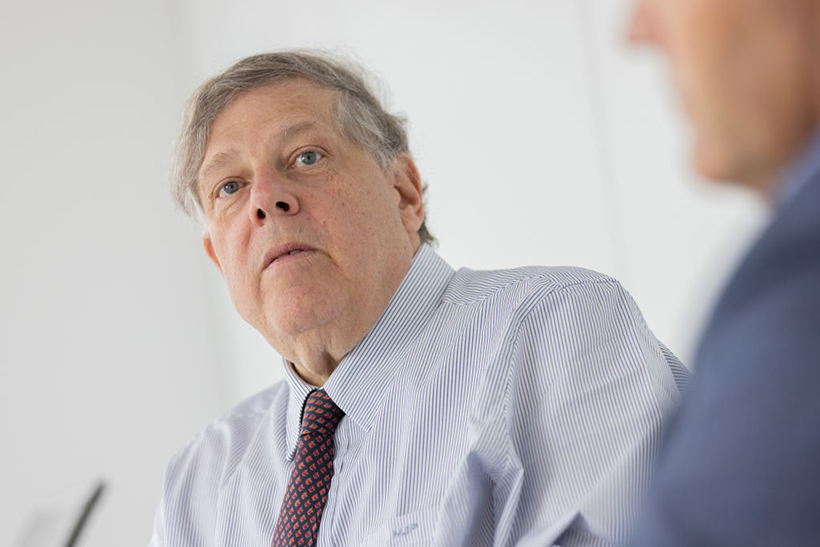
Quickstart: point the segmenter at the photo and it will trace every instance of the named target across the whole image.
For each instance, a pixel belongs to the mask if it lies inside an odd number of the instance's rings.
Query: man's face
[[[335,93],[304,82],[287,81],[249,91],[236,97],[214,120],[199,177],[199,192],[207,218],[208,236],[203,240],[207,251],[222,272],[238,312],[309,379],[318,359],[337,362],[372,328],[405,275],[419,243],[416,233],[423,218],[420,182],[411,160],[402,154],[386,173],[372,156],[341,135],[333,120]]]
[[[709,178],[737,180],[769,193],[780,171],[794,156],[817,121],[817,42],[817,0],[639,0],[632,21],[630,37],[633,41],[649,43],[662,49],[669,59],[674,79],[695,131],[695,163],[700,172]]]

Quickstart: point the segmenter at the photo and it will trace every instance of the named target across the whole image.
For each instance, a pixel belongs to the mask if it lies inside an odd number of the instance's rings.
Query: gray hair
[[[387,172],[398,153],[410,154],[404,118],[385,111],[368,86],[362,69],[324,53],[297,51],[282,51],[247,57],[201,85],[189,100],[182,129],[177,146],[175,161],[171,176],[171,193],[177,206],[188,215],[205,224],[205,217],[197,186],[198,172],[203,161],[212,123],[222,110],[235,98],[242,93],[274,83],[295,79],[301,79],[336,92],[336,104],[334,110],[334,121],[341,134],[373,156],[383,170]],[[430,242],[434,240],[423,222],[418,231],[421,242]]]

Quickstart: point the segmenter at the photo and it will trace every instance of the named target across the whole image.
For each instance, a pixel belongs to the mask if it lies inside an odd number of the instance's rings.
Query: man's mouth
[[[303,254],[308,254],[315,250],[307,246],[300,244],[287,244],[273,249],[266,254],[265,261],[265,268],[269,267],[275,263],[287,261],[293,256]]]

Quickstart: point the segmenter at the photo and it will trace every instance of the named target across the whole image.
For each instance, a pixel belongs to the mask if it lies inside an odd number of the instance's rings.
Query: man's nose
[[[655,42],[656,38],[652,12],[652,8],[650,5],[650,0],[638,0],[633,10],[627,35],[630,43],[637,44]]]
[[[248,212],[253,223],[262,226],[270,217],[279,216],[288,216],[297,214],[300,208],[300,204],[294,183],[288,180],[279,173],[271,172],[262,172],[255,177],[251,187],[251,196]]]

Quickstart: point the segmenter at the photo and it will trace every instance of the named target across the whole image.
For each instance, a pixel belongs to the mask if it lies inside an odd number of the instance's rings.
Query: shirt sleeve
[[[153,530],[148,546],[149,547],[165,547],[164,532],[164,527],[162,517],[162,506],[160,505],[157,510],[154,521]]]
[[[595,282],[584,282],[537,294],[521,311],[521,324],[501,358],[511,364],[505,388],[510,450],[505,482],[512,485],[503,505],[498,531],[508,536],[496,539],[498,545],[610,546],[624,542],[651,475],[664,427],[681,395],[675,377],[686,378],[685,369],[651,333],[632,298],[616,281],[608,279]]]

